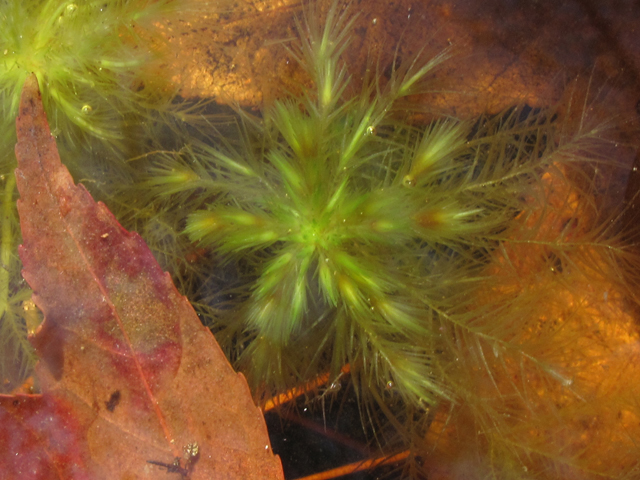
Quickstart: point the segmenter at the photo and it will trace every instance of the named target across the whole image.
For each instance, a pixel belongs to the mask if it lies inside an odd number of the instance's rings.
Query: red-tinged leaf
[[[233,372],[209,330],[202,326],[188,301],[178,293],[168,275],[163,272],[140,237],[123,229],[104,205],[95,202],[81,184],[76,186],[60,160],[46,121],[34,76],[25,85],[17,125],[18,137],[16,178],[21,197],[18,204],[23,238],[20,254],[24,264],[23,275],[34,291],[34,300],[46,317],[33,340],[41,360],[36,368],[43,394],[40,398],[5,397],[0,400],[0,436],[3,440],[0,463],[3,478],[90,479],[283,479],[280,460],[272,454],[262,414],[253,403],[244,377]],[[197,442],[200,454],[189,459],[182,448]]]
[[[0,397],[0,444],[2,448],[0,455],[0,470],[4,478],[27,478],[31,480],[61,478],[67,478],[92,480],[96,475],[86,461],[89,457],[86,444],[83,439],[79,421],[69,407],[52,395],[16,395]]]

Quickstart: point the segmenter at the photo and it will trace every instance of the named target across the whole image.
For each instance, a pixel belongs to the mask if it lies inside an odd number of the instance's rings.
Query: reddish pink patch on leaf
[[[24,266],[23,275],[34,291],[34,300],[43,312],[46,320],[32,339],[40,357],[36,372],[43,392],[42,396],[0,396],[0,467],[4,478],[71,479],[100,478],[157,479],[169,474],[150,460],[170,465],[178,458],[181,472],[192,480],[218,478],[259,479],[283,479],[280,460],[272,454],[262,415],[254,404],[244,378],[232,370],[209,330],[202,326],[188,301],[177,292],[169,276],[162,271],[141,237],[122,228],[104,205],[95,202],[81,184],[76,186],[59,158],[54,139],[50,135],[35,76],[26,81],[17,124],[18,133],[16,178],[21,197],[18,204],[24,241],[20,251]],[[199,446],[199,456],[187,462],[182,448],[196,442]]]

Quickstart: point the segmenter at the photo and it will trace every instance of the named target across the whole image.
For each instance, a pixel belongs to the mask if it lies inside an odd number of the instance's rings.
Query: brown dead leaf
[[[34,290],[34,301],[42,310],[46,318],[32,340],[40,356],[37,373],[43,393],[39,396],[5,396],[0,399],[0,468],[4,478],[55,479],[233,479],[283,479],[279,458],[273,455],[261,413],[253,403],[245,379],[232,370],[209,330],[202,326],[188,301],[177,292],[169,276],[162,271],[140,236],[123,229],[104,205],[95,202],[81,184],[76,186],[60,160],[44,114],[36,79],[32,76],[25,85],[17,125],[17,182],[21,197],[18,204],[24,241],[20,251],[24,266],[23,275]]]

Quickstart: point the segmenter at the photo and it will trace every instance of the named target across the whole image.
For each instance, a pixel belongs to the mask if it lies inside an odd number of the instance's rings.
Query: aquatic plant
[[[394,63],[387,78],[373,67],[358,87],[347,72],[344,56],[354,18],[334,1],[323,25],[316,10],[297,25],[302,41],[290,50],[315,85],[298,96],[290,94],[264,109],[261,119],[242,112],[238,129],[218,128],[207,141],[192,140],[180,151],[149,156],[134,191],[146,203],[155,195],[152,217],[187,215],[185,233],[201,247],[209,247],[218,273],[199,271],[200,285],[190,295],[206,312],[220,342],[260,394],[282,391],[328,370],[335,379],[348,363],[359,391],[402,398],[406,404],[425,407],[461,397],[463,385],[455,380],[461,355],[475,359],[475,368],[489,368],[481,350],[488,345],[516,356],[527,355],[519,341],[529,319],[517,309],[532,302],[530,297],[505,303],[480,301],[480,295],[493,280],[488,269],[505,242],[519,236],[525,243],[521,220],[536,211],[548,211],[545,177],[550,171],[568,185],[574,180],[561,169],[589,160],[589,150],[602,131],[585,126],[571,137],[557,122],[557,114],[521,107],[470,122],[442,117],[423,127],[407,123],[407,97],[428,90],[428,79],[447,56],[447,51],[425,60],[424,54],[408,63]],[[530,358],[538,368],[562,382],[563,377],[544,358]],[[549,251],[567,249],[561,234],[546,240]],[[600,244],[595,228],[586,243]],[[543,218],[532,229],[539,229]]]
[[[602,141],[606,129],[588,118],[586,102],[565,112],[517,106],[500,114],[464,121],[431,113],[428,125],[412,123],[409,114],[421,109],[412,95],[430,91],[430,80],[449,52],[394,63],[388,70],[371,64],[363,79],[350,77],[345,59],[355,18],[335,1],[324,18],[314,5],[297,27],[301,38],[289,51],[308,74],[309,83],[264,107],[260,118],[239,110],[237,123],[219,124],[184,141],[169,129],[154,152],[140,148],[128,161],[134,183],[125,185],[113,170],[100,182],[118,192],[109,202],[123,223],[140,231],[195,305],[232,360],[247,375],[257,397],[279,393],[329,371],[328,393],[343,381],[346,363],[369,420],[382,413],[394,428],[375,427],[377,438],[386,448],[411,448],[408,468],[412,477],[425,473],[417,457],[434,448],[433,436],[450,434],[449,423],[466,432],[474,445],[465,447],[484,460],[480,475],[518,479],[528,470],[551,479],[562,467],[604,472],[579,450],[579,427],[566,434],[566,426],[580,424],[589,413],[582,398],[601,398],[585,372],[597,369],[610,344],[599,338],[627,327],[628,317],[605,323],[599,315],[608,308],[599,299],[638,302],[633,286],[619,273],[638,271],[637,255],[624,242],[637,238],[637,231],[621,232],[619,209],[611,195],[613,179],[621,170]],[[110,97],[121,99],[111,117],[77,117],[79,102],[72,109],[49,97],[54,122],[64,121],[100,139],[119,139],[121,120],[143,113],[149,99],[136,103],[150,86],[129,75],[154,54],[147,50],[130,62],[133,71],[110,70],[128,86],[144,85],[144,89],[96,95],[97,106]],[[14,274],[0,276],[0,307],[20,314],[22,285]],[[11,217],[4,217],[1,257],[6,266],[18,241]],[[114,46],[125,48],[138,40],[135,15],[121,25]],[[1,340],[21,337],[27,322],[15,319],[0,326]],[[633,400],[623,399],[614,407],[634,412]],[[139,3],[153,9],[168,7],[173,2]],[[583,351],[585,341],[598,352],[592,359]],[[12,184],[5,180],[5,196],[13,195]],[[60,9],[57,26],[68,20]],[[558,454],[558,437],[566,450]],[[86,91],[82,80],[76,91]],[[568,121],[577,110],[577,122]]]
[[[151,25],[184,3],[176,0],[92,1],[31,0],[27,1],[10,0],[0,4],[0,20],[4,26],[0,34],[0,102],[3,118],[11,120],[15,118],[22,86],[27,75],[33,72],[37,76],[54,135],[64,133],[67,137],[77,130],[105,139],[115,140],[124,138],[123,125],[130,115],[144,113],[147,108],[164,108],[172,97],[175,89],[163,75],[158,75],[162,52],[166,53],[166,43]]]
[[[23,381],[31,371],[35,359],[32,348],[27,339],[27,330],[34,327],[39,321],[39,315],[34,305],[29,304],[31,292],[21,275],[21,263],[17,254],[17,247],[20,241],[20,233],[16,208],[17,191],[15,185],[15,179],[11,167],[15,165],[15,159],[11,148],[15,143],[15,136],[11,130],[4,130],[0,144],[0,183],[2,194],[0,205],[2,210],[0,218],[0,377],[3,383],[0,387],[0,393],[13,389]]]

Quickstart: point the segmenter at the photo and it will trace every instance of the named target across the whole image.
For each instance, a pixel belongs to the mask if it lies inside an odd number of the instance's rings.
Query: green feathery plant
[[[509,236],[517,214],[533,207],[532,196],[541,204],[539,179],[555,160],[551,152],[557,147],[551,115],[516,109],[494,118],[468,123],[444,117],[423,128],[403,123],[397,102],[424,89],[426,79],[447,56],[445,51],[422,64],[396,65],[385,84],[369,76],[357,92],[342,60],[353,19],[334,3],[323,27],[313,13],[298,27],[304,40],[292,53],[316,85],[301,96],[277,100],[259,120],[243,113],[238,143],[220,132],[211,145],[194,141],[180,153],[166,155],[141,169],[148,177],[135,188],[149,188],[182,212],[189,211],[185,230],[191,240],[214,250],[221,264],[237,263],[238,279],[215,294],[201,292],[200,301],[218,308],[213,328],[222,344],[254,383],[273,393],[305,381],[327,369],[336,377],[347,362],[364,387],[399,393],[406,402],[426,406],[457,396],[446,378],[456,355],[442,332],[449,323],[468,330],[474,316],[491,314],[473,308],[475,294],[488,279],[484,270],[499,242]]]
[[[17,252],[17,247],[20,242],[20,231],[16,209],[17,192],[13,172],[15,161],[12,148],[15,143],[15,136],[11,130],[5,130],[0,147],[0,182],[2,197],[0,204],[1,213],[0,220],[0,377],[3,381],[0,392],[6,392],[18,386],[32,371],[35,360],[33,349],[27,339],[27,328],[34,328],[34,322],[29,320],[39,315],[35,310],[30,313],[27,309],[27,302],[32,295],[21,274],[21,264]]]
[[[408,122],[411,95],[428,91],[430,77],[447,57],[447,53],[392,66],[386,78],[373,67],[358,83],[349,76],[344,59],[355,18],[335,0],[324,18],[313,7],[298,28],[302,40],[289,50],[313,83],[264,107],[260,119],[240,111],[237,124],[212,126],[208,137],[194,132],[182,150],[168,151],[181,141],[170,128],[168,144],[151,153],[139,145],[126,166],[102,165],[101,189],[114,188],[119,195],[110,202],[123,222],[138,229],[156,250],[212,329],[232,360],[246,374],[257,396],[279,393],[327,372],[337,380],[348,363],[355,388],[372,417],[381,412],[394,428],[376,428],[379,442],[396,445],[390,431],[399,432],[399,448],[410,448],[409,473],[416,478],[423,474],[416,458],[433,448],[424,432],[442,420],[439,408],[465,418],[478,456],[487,455],[487,476],[520,479],[528,464],[539,473],[591,465],[569,440],[562,454],[540,432],[556,434],[585,410],[583,399],[592,394],[584,365],[597,366],[598,359],[586,359],[579,336],[585,326],[599,332],[592,312],[606,310],[583,292],[596,287],[637,302],[636,294],[620,272],[637,271],[637,254],[625,247],[614,207],[597,203],[617,166],[600,150],[602,129],[591,127],[583,115],[574,130],[554,111],[542,112],[520,107],[469,122],[441,116],[425,126]],[[151,25],[181,2],[168,0],[96,1],[11,0],[0,3],[0,56],[0,102],[6,122],[14,121],[22,82],[31,71],[37,74],[52,129],[67,145],[97,138],[101,146],[132,142],[131,127],[155,109],[164,112],[173,93],[166,82],[150,80],[165,43]],[[25,334],[31,313],[24,309],[30,293],[19,276],[11,128],[6,128],[0,174],[3,189],[0,255],[0,372],[11,388],[28,373],[33,358]]]
[[[521,107],[470,122],[438,117],[425,127],[407,122],[410,95],[428,91],[428,80],[448,54],[392,66],[387,79],[373,69],[358,84],[348,75],[344,55],[355,19],[334,0],[322,24],[314,8],[298,26],[302,41],[290,50],[314,83],[265,107],[259,119],[240,111],[238,125],[212,127],[209,138],[192,137],[180,151],[159,150],[130,159],[138,181],[115,199],[119,217],[133,224],[159,253],[236,365],[246,374],[258,397],[283,392],[328,371],[337,380],[348,363],[354,385],[366,406],[369,399],[399,432],[402,446],[412,448],[412,468],[418,471],[416,456],[427,451],[425,436],[439,406],[464,404],[473,419],[473,437],[499,465],[492,466],[518,479],[529,459],[538,456],[555,467],[561,464],[552,444],[531,447],[524,432],[534,419],[569,418],[580,406],[561,410],[556,398],[580,398],[582,386],[573,385],[582,373],[580,342],[568,338],[567,320],[591,308],[572,285],[603,285],[636,299],[618,272],[638,266],[637,255],[625,248],[614,208],[597,203],[608,175],[620,167],[601,151],[603,128],[591,126],[583,113],[574,128],[555,111],[537,111]],[[583,462],[566,456],[566,464]]]
[[[71,136],[77,130],[105,139],[116,140],[124,138],[123,124],[130,116],[144,114],[148,108],[163,108],[169,103],[174,93],[170,83],[160,75],[159,64],[162,60],[161,53],[168,46],[152,25],[185,3],[177,0],[152,0],[114,1],[6,0],[0,6],[0,20],[3,25],[0,35],[0,106],[4,118],[11,121],[16,116],[21,90],[27,76],[33,72],[37,77],[53,133]]]

